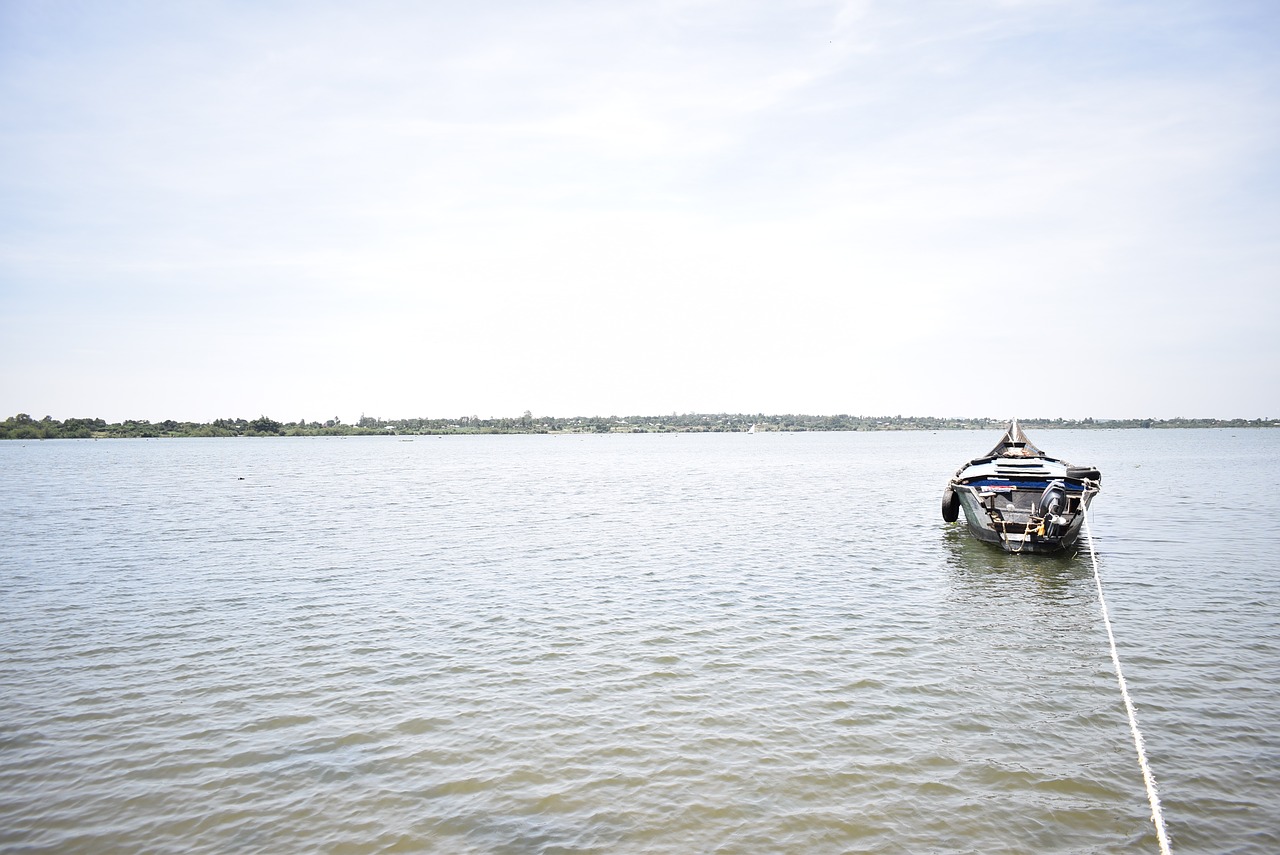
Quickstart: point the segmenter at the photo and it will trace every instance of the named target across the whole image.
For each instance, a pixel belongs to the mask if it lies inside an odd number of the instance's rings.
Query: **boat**
[[[997,545],[1011,553],[1053,553],[1071,549],[1077,542],[1088,506],[1100,490],[1101,474],[1096,468],[1072,465],[1047,455],[1032,443],[1014,418],[998,443],[988,454],[970,461],[960,468],[943,490],[942,517],[946,523],[956,522],[962,510],[969,532],[978,540]]]

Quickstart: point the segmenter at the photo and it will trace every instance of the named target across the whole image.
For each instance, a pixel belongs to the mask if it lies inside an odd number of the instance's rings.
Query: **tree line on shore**
[[[651,416],[534,417],[528,410],[521,417],[480,419],[476,417],[388,419],[363,416],[355,424],[346,424],[336,417],[325,422],[311,421],[280,422],[263,415],[255,419],[221,418],[205,423],[196,422],[129,420],[111,424],[100,418],[36,419],[22,412],[0,423],[0,439],[215,437],[250,436],[307,436],[591,433],[722,432],[742,432],[754,429],[758,432],[925,430],[979,430],[1003,428],[1007,420],[990,418],[874,417],[848,415],[682,414]],[[1019,419],[1023,427],[1039,429],[1138,429],[1280,427],[1280,419],[1084,419]]]

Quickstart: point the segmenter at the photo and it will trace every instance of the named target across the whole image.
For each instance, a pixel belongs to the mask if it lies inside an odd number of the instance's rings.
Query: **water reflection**
[[[1011,554],[976,539],[967,532],[963,525],[938,523],[939,538],[953,588],[966,588],[976,591],[986,590],[1004,592],[1014,587],[1035,592],[1048,599],[1060,599],[1073,593],[1076,586],[1091,579],[1092,572],[1087,553],[1073,551],[1052,555],[1031,555]]]

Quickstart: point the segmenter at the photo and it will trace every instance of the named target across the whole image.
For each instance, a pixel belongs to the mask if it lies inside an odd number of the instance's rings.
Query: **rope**
[[[1151,809],[1151,818],[1155,827],[1162,855],[1171,855],[1170,847],[1154,776],[1147,760],[1144,742],[1138,726],[1136,711],[1129,694],[1121,666],[1104,596],[1094,542],[1088,519],[1087,508],[1082,508],[1085,531],[1088,539],[1098,594],[1110,647],[1111,655],[1127,714]]]

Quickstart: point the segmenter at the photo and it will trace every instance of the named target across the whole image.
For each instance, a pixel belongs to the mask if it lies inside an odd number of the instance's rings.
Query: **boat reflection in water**
[[[1087,507],[1100,489],[1101,475],[1096,468],[1072,465],[1047,455],[1031,443],[1014,419],[996,446],[987,454],[964,465],[948,483],[943,494],[942,515],[945,522],[956,522],[962,509],[970,533],[979,540],[998,545],[1010,553],[1055,553],[1070,549],[1077,543]]]
[[[966,599],[975,595],[989,604],[991,596],[1038,600],[1045,602],[1073,601],[1081,596],[1092,596],[1092,571],[1087,560],[1082,560],[1074,549],[1043,556],[1043,560],[1027,562],[1015,554],[1002,552],[972,538],[960,526],[944,526],[941,531],[940,543],[945,553],[951,594]]]

